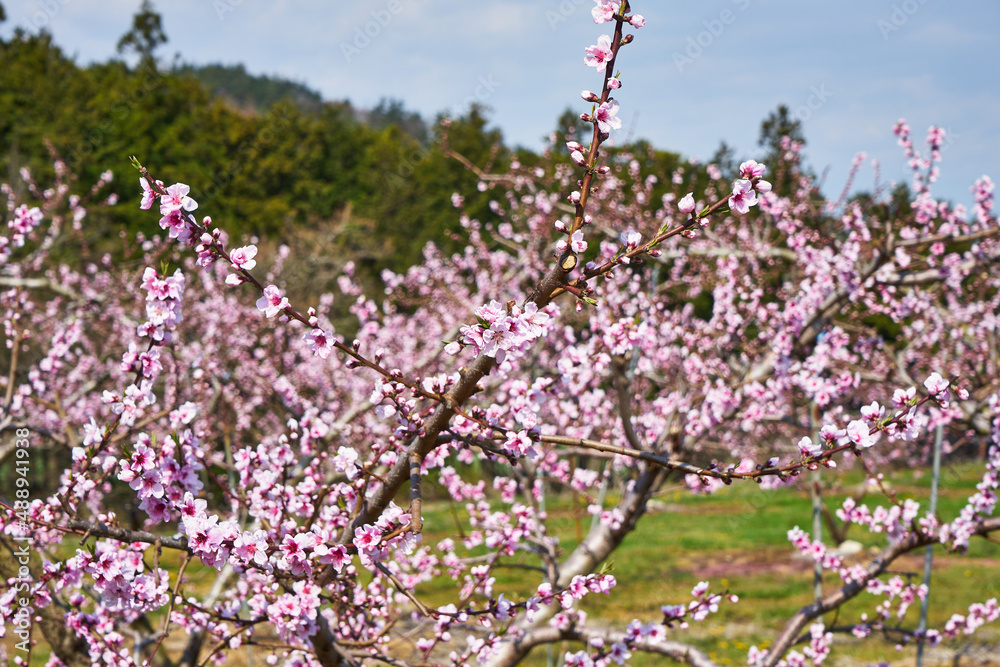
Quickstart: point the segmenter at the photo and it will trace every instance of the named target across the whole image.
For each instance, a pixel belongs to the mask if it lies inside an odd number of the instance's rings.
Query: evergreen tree
[[[766,149],[766,153],[761,161],[769,168],[767,174],[776,192],[783,195],[789,194],[796,181],[796,173],[803,171],[803,165],[786,166],[785,153],[782,144],[786,137],[790,140],[804,145],[806,141],[802,132],[801,121],[791,116],[787,105],[781,104],[762,121],[758,144]]]
[[[782,139],[787,136],[792,140],[804,144],[806,143],[801,126],[801,121],[790,116],[790,111],[787,105],[781,104],[765,118],[761,125],[759,145],[767,149],[767,157],[773,160],[783,153],[781,147]]]
[[[421,144],[425,143],[428,137],[428,131],[426,123],[418,113],[406,110],[403,101],[392,98],[382,98],[377,106],[368,113],[368,124],[375,129],[381,129],[394,124]]]
[[[156,63],[154,52],[157,47],[167,42],[167,38],[162,28],[162,18],[154,9],[150,0],[143,0],[140,10],[134,15],[132,29],[121,37],[117,45],[117,52],[122,55],[133,52],[140,57],[139,69],[155,69]]]
[[[556,127],[557,139],[561,141],[573,140],[581,143],[585,145],[589,144],[592,137],[592,131],[593,125],[590,123],[586,123],[580,119],[580,114],[572,109],[566,108],[558,119]]]

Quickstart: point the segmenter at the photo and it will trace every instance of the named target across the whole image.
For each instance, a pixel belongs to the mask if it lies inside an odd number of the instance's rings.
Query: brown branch
[[[800,633],[810,621],[828,612],[838,608],[851,599],[866,590],[868,581],[884,573],[892,562],[901,555],[922,547],[940,542],[939,531],[931,535],[920,533],[911,533],[898,542],[885,548],[866,568],[866,578],[859,580],[853,580],[824,598],[802,608],[789,622],[773,644],[764,663],[764,667],[774,667],[796,640]],[[983,536],[1000,529],[1000,516],[981,520],[973,534]]]
[[[632,395],[629,378],[622,360],[618,359],[612,366],[614,375],[613,384],[617,393],[619,413],[626,439],[633,449],[640,451],[642,447],[632,423],[631,406],[631,399]],[[632,350],[634,355],[639,353],[638,346]]]
[[[603,639],[606,646],[611,643],[627,643],[630,650],[644,652],[669,658],[677,662],[689,664],[693,667],[719,667],[708,656],[696,647],[676,641],[665,640],[657,642],[642,641],[638,642],[626,642],[625,633],[606,629],[586,628],[574,628],[542,627],[525,633],[513,642],[519,653],[525,654],[536,646],[564,641],[577,641],[585,643],[589,646],[593,639]]]
[[[185,538],[178,539],[168,538],[145,531],[135,531],[100,523],[72,519],[65,525],[69,530],[81,534],[116,539],[123,542],[130,543],[136,542],[161,545],[164,547],[179,550],[188,553],[194,553]]]
[[[421,486],[421,469],[423,458],[415,452],[410,455],[410,488],[411,492],[410,503],[410,526],[413,533],[419,534],[422,529],[422,520],[421,509],[422,505]]]

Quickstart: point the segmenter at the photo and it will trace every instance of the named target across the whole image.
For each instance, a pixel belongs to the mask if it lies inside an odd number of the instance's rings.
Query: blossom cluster
[[[529,301],[523,308],[513,305],[509,309],[495,299],[476,309],[475,314],[479,322],[474,325],[463,326],[461,330],[463,344],[472,346],[476,354],[484,354],[502,363],[509,352],[515,352],[525,348],[534,340],[545,335],[551,327],[550,322],[552,318],[548,312],[538,309],[537,304]]]

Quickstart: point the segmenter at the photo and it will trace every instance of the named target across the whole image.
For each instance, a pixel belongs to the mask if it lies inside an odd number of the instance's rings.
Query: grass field
[[[796,525],[808,530],[811,525],[811,502],[805,490],[791,488],[765,492],[750,484],[737,484],[710,496],[694,496],[679,487],[669,488],[654,501],[652,511],[614,554],[611,564],[619,585],[610,596],[589,595],[583,603],[592,624],[622,629],[634,618],[647,622],[661,619],[660,605],[689,602],[691,588],[700,580],[709,580],[714,593],[727,588],[741,598],[739,604],[722,603],[719,613],[685,631],[670,630],[667,637],[695,644],[721,665],[744,665],[749,645],[766,647],[791,615],[813,600],[812,563],[796,558],[785,534]],[[954,613],[964,612],[969,604],[1000,595],[1000,546],[976,539],[966,556],[936,550],[931,586],[930,625],[938,628]],[[897,652],[893,641],[875,637],[862,642],[847,635],[837,635],[829,665],[864,665],[881,662],[913,666],[915,651],[911,646]],[[985,627],[967,642],[950,642],[931,653],[925,664],[1000,665],[1000,660],[983,662],[972,656],[1000,656],[1000,627]],[[549,502],[550,525],[568,554],[589,527],[591,518],[568,496]],[[977,482],[983,470],[970,464],[944,471],[938,514],[945,520],[954,517]],[[427,544],[453,534],[456,513],[464,516],[464,510],[442,501],[428,503],[424,513]],[[497,571],[497,590],[516,600],[531,594],[538,582],[538,573],[507,568]],[[911,497],[925,504],[931,479],[920,471],[904,471],[894,476],[893,489],[901,498]],[[833,509],[848,495],[857,494],[861,478],[857,473],[824,474],[827,482],[838,480],[840,485],[826,491],[826,504]],[[853,624],[864,611],[872,615],[879,598],[863,593],[837,615],[824,619],[827,624]],[[437,580],[416,591],[425,602],[434,605],[454,602],[455,587],[451,580]],[[217,573],[199,565],[188,568],[188,594],[208,591]],[[890,571],[922,580],[923,550],[897,560]],[[864,558],[884,545],[884,540],[855,528],[846,536],[862,543],[866,550],[854,558]],[[630,663],[638,666],[662,664],[662,660],[636,653]],[[916,627],[920,607],[914,605],[901,625],[909,630]],[[179,652],[185,640],[184,632],[174,631],[167,644]],[[538,649],[528,660],[531,665],[547,664],[546,652]],[[840,583],[835,575],[827,574],[824,589],[829,593]],[[164,566],[176,572],[176,555],[165,551]],[[39,646],[31,665],[42,665],[48,651]],[[228,664],[247,665],[246,656],[233,654]],[[873,507],[885,498],[871,494],[862,501]],[[553,648],[555,656],[581,647],[573,645]]]
[[[740,597],[739,604],[722,603],[719,613],[685,631],[669,631],[670,638],[693,643],[723,665],[744,665],[749,645],[766,646],[793,613],[813,600],[813,564],[797,558],[785,534],[794,526],[811,529],[811,501],[806,491],[798,489],[762,491],[752,484],[736,484],[710,496],[694,496],[680,488],[669,489],[654,502],[654,510],[614,554],[611,564],[619,584],[610,596],[591,595],[583,602],[593,624],[622,628],[635,617],[645,622],[661,619],[660,604],[681,604],[690,600],[690,589],[701,580],[710,580],[713,592],[728,589]],[[929,624],[939,628],[953,613],[962,612],[972,603],[1000,595],[1000,546],[981,540],[974,541],[967,556],[936,550],[931,584]],[[873,638],[861,642],[848,635],[836,637],[832,663],[847,665],[886,662],[914,665],[915,648],[896,650],[894,642]],[[942,519],[954,517],[979,479],[983,469],[968,465],[944,471],[938,506]],[[558,506],[549,510],[553,525],[568,553],[589,526],[590,517],[582,514],[583,507]],[[892,487],[900,498],[912,497],[926,506],[931,477],[918,471],[902,471]],[[825,480],[840,480],[840,487],[827,490],[826,504],[832,509],[859,490],[862,477],[855,473],[826,473]],[[881,599],[864,593],[844,608],[838,618],[826,617],[826,625],[855,623],[863,611],[874,617],[874,608]],[[505,570],[498,575],[498,583],[530,595],[538,575],[517,570]],[[918,584],[922,579],[924,550],[897,560],[891,572],[911,575]],[[861,559],[885,545],[884,536],[872,535],[855,527],[846,536],[862,543],[866,550],[854,558]],[[1000,657],[1000,627],[984,628],[975,635],[973,649],[991,644]],[[955,641],[931,657],[953,664],[952,656],[971,647]],[[420,591],[428,600],[445,602],[453,589],[435,586]],[[450,521],[447,510],[429,511],[428,527]],[[919,606],[912,606],[901,626],[911,629],[917,626]],[[840,583],[836,575],[827,573],[823,588],[828,594]],[[636,654],[631,665],[659,664],[662,660]],[[887,503],[882,496],[870,495],[863,500],[870,507]],[[532,664],[544,664],[545,653],[537,650]],[[984,664],[966,661],[959,664]]]

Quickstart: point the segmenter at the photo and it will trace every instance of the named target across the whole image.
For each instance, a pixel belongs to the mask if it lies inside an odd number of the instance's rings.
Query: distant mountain
[[[257,111],[265,110],[282,100],[289,99],[303,111],[317,111],[321,109],[323,102],[321,95],[303,84],[278,77],[253,75],[248,73],[242,64],[234,65],[213,64],[209,65],[185,65],[173,69],[178,74],[191,75],[200,81],[212,95],[224,98],[238,108]]]
[[[319,111],[324,103],[321,95],[304,84],[277,77],[249,74],[243,64],[231,65],[197,65],[186,64],[172,68],[175,74],[191,76],[200,81],[212,96],[221,98],[237,109],[255,112],[265,111],[279,101],[290,100],[302,111],[313,112]],[[427,124],[419,114],[407,110],[401,100],[384,97],[373,110],[353,109],[355,119],[375,129],[382,129],[393,124],[422,144],[430,137]]]

